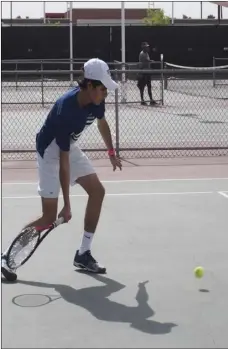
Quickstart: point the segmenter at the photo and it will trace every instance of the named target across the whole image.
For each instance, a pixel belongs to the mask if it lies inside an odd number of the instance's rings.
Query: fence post
[[[116,139],[116,154],[119,158],[119,150],[120,152],[119,143],[119,103],[118,98],[119,92],[117,88],[115,91],[115,117]],[[118,74],[116,69],[115,71],[115,79],[117,83],[118,81]],[[122,79],[121,80],[122,82]]]
[[[126,74],[123,72],[121,72],[121,103],[126,103],[127,99],[126,98]],[[126,64],[124,63],[123,62],[121,66],[123,71],[127,70],[126,69]]]
[[[44,84],[43,69],[43,61],[41,61],[41,95],[42,103],[42,107],[44,107],[44,89],[43,82]]]
[[[215,73],[215,69],[212,74],[213,76],[213,87],[215,87],[215,78],[216,80]],[[215,63],[216,65],[215,58],[215,57],[213,57],[213,68],[215,68]]]
[[[17,74],[18,69],[18,65],[16,62],[16,77],[15,75],[16,81],[15,80],[16,86],[16,91],[18,88],[18,72]]]

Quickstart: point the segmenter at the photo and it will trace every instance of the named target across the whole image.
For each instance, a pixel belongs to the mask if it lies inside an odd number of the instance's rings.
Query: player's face
[[[95,88],[91,86],[89,88],[90,98],[92,103],[98,105],[103,102],[106,97],[107,97],[107,89],[104,85],[100,85],[96,87]]]

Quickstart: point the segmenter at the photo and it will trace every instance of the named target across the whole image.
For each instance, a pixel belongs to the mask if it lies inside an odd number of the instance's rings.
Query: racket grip
[[[55,223],[56,228],[57,226],[64,223],[64,219],[65,218],[61,217],[57,219]]]

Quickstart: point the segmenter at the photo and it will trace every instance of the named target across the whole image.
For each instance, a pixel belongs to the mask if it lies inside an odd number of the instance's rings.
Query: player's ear
[[[87,84],[87,88],[88,90],[92,90],[93,88],[92,82],[90,81],[88,81]]]
[[[82,66],[79,71],[78,78],[77,76],[77,81],[79,85],[83,85],[84,77],[84,67]]]

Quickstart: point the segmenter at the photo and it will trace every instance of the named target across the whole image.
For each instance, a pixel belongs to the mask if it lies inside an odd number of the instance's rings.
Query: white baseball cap
[[[97,58],[95,58],[88,60],[84,65],[84,76],[86,79],[95,80],[101,81],[104,86],[109,90],[114,90],[118,88],[118,84],[113,80],[112,80],[109,68],[107,64],[104,61]]]

